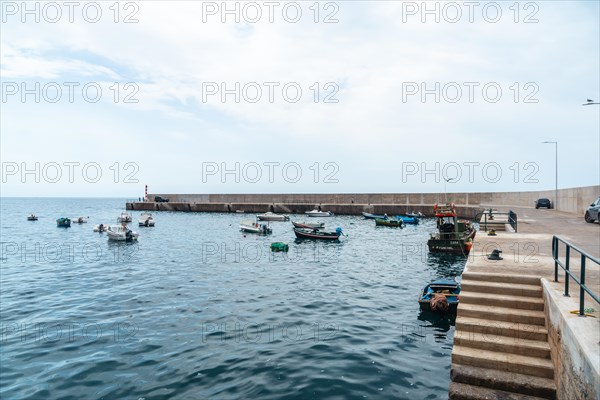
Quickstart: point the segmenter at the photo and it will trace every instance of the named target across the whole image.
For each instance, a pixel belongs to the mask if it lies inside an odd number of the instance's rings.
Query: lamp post
[[[444,181],[445,181],[444,186],[445,201],[447,204],[447,197],[446,184],[454,179],[455,178],[449,178],[447,179],[443,177]]]
[[[543,144],[554,144],[555,146],[555,197],[554,208],[556,209],[558,205],[558,142],[556,141],[544,141]]]

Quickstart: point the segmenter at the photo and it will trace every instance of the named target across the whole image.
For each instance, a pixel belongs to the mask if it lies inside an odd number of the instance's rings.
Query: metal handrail
[[[591,261],[600,267],[600,260],[597,258],[590,255],[585,251],[557,236],[553,236],[552,243],[552,252],[555,265],[555,272],[554,281],[558,283],[558,265],[565,271],[565,289],[564,296],[569,296],[569,278],[573,279],[580,287],[580,293],[579,316],[584,316],[585,314],[584,309],[585,293],[588,293],[596,303],[600,304],[600,297],[592,292],[585,284],[586,259]],[[571,249],[580,254],[580,277],[579,279],[570,271],[570,259]],[[561,242],[565,244],[565,264],[559,258],[559,243]]]
[[[508,221],[512,228],[517,232],[518,232],[517,218],[517,214],[511,210],[507,212],[500,212],[489,209],[483,211],[476,214],[474,219],[477,220],[481,223],[481,217],[484,217],[483,225],[483,229],[487,232],[488,216],[504,215],[508,216]],[[494,220],[489,220],[492,221]]]

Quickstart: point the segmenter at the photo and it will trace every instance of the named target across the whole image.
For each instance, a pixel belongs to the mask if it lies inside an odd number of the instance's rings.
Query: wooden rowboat
[[[338,240],[342,233],[341,228],[337,228],[335,232],[326,232],[312,229],[294,228],[294,232],[297,238],[302,239],[325,240],[333,241]]]

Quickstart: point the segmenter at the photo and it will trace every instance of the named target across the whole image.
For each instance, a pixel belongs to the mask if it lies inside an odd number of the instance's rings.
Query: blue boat
[[[415,217],[408,216],[404,215],[397,215],[395,218],[404,222],[404,224],[413,224],[415,225],[419,223],[419,218]]]
[[[431,282],[423,288],[418,301],[420,305],[421,310],[428,311],[451,312],[456,312],[459,302],[460,284],[451,279],[438,279]]]
[[[57,224],[57,227],[70,227],[71,225],[71,220],[68,218],[60,218],[56,220]]]

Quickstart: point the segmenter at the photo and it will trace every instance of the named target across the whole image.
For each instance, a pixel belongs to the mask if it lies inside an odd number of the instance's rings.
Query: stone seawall
[[[380,204],[376,205],[324,203],[318,204],[292,203],[202,203],[175,202],[162,203],[146,202],[134,202],[126,204],[126,210],[143,211],[165,211],[188,212],[209,212],[234,213],[239,210],[245,213],[258,213],[271,212],[287,214],[301,214],[319,207],[325,211],[330,211],[338,215],[359,215],[363,212],[392,215],[410,212],[420,212],[428,216],[433,216],[433,204],[414,205],[410,204]],[[472,219],[483,210],[481,206],[456,206],[459,217]]]
[[[159,206],[178,208],[173,203],[190,204],[191,210],[181,210],[182,211],[233,212],[237,209],[253,212],[266,212],[271,205],[274,212],[302,212],[320,206],[325,209],[342,214],[359,214],[363,211],[370,212],[397,212],[412,211],[431,212],[432,204],[446,201],[444,194],[434,193],[403,193],[353,194],[185,194],[158,193],[149,195],[149,199],[159,196],[170,199],[169,206]],[[478,208],[482,207],[497,206],[509,207],[513,206],[532,207],[536,198],[549,198],[556,203],[554,189],[545,191],[475,193],[448,193],[447,198],[458,206]],[[580,214],[600,195],[600,185],[558,190],[558,210]],[[132,209],[144,209],[138,202]],[[151,210],[163,209],[149,206]]]

